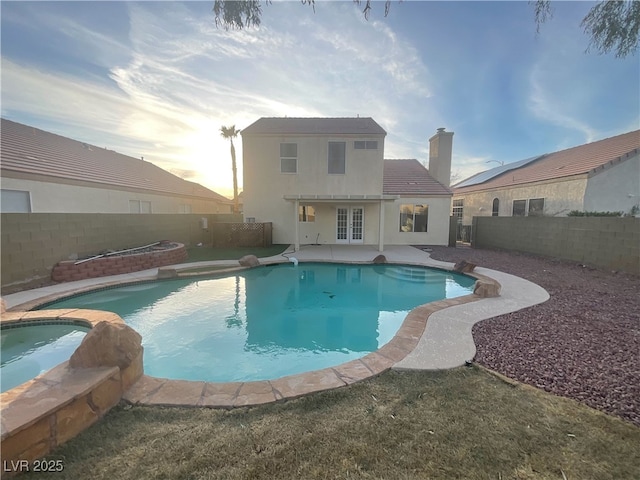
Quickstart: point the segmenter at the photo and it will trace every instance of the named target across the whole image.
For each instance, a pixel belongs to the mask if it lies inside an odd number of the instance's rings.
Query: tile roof
[[[111,150],[91,145],[2,118],[0,134],[1,150],[1,161],[0,165],[3,175],[13,172],[51,177],[52,182],[66,179],[100,184],[117,190],[119,187],[156,193],[196,197],[216,200],[227,203],[232,201],[197,183],[185,180],[149,162],[124,155]]]
[[[383,194],[392,195],[451,195],[451,190],[435,180],[421,163],[414,159],[401,159],[397,160],[384,160],[383,181]]]
[[[380,135],[386,135],[385,130],[370,117],[344,118],[279,118],[271,117],[269,118],[263,117],[241,131],[242,135],[280,134],[303,135],[337,135],[341,134]]]
[[[584,174],[595,174],[600,170],[640,152],[640,129],[631,132],[541,156],[534,160],[518,168],[508,170],[490,178],[486,181],[466,186],[452,188],[454,194],[460,194],[491,189],[508,187],[542,181],[546,181]]]

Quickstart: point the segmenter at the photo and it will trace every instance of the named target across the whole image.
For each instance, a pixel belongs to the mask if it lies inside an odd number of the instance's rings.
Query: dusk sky
[[[554,2],[554,16],[537,33],[532,6],[527,2],[393,1],[389,17],[383,18],[384,2],[375,3],[368,22],[352,1],[316,2],[315,10],[297,1],[277,2],[264,6],[261,27],[229,32],[215,26],[212,0],[203,2],[1,2],[1,105],[2,117],[145,160],[227,196],[232,195],[229,143],[218,135],[221,125],[234,125],[241,130],[262,116],[312,117],[373,117],[387,132],[384,157],[428,159],[428,139],[440,126],[454,132],[453,175],[459,180],[495,166],[597,140],[640,128],[640,71],[638,55],[622,59],[585,51],[589,42],[579,23],[595,2]],[[236,142],[239,168],[243,162],[240,136]]]

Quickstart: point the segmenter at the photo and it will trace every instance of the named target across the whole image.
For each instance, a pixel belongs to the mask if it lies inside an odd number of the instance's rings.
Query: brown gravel
[[[601,270],[559,260],[512,252],[465,248],[431,247],[431,258],[451,262],[467,260],[477,265],[516,275],[531,281],[546,289],[551,296],[547,302],[516,312],[485,320],[473,326],[473,336],[477,347],[476,362],[511,378],[561,396],[569,397],[601,411],[618,416],[640,427],[640,277],[624,273]]]

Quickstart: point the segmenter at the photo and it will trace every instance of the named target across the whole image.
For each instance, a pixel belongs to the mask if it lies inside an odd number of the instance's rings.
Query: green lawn
[[[257,256],[258,258],[271,256],[280,254],[285,251],[288,245],[273,245],[270,247],[246,247],[224,248],[200,247],[190,247],[187,249],[188,253],[188,260],[185,262],[194,262],[218,260],[236,260],[246,255],[252,254]]]
[[[104,419],[54,452],[49,458],[64,461],[64,472],[52,474],[28,474],[21,478],[82,479],[270,479],[569,479],[637,479],[640,471],[640,428],[567,399],[557,397],[527,386],[511,384],[476,366],[436,372],[388,372],[378,377],[340,389],[318,393],[287,402],[242,409],[226,410],[118,406]]]

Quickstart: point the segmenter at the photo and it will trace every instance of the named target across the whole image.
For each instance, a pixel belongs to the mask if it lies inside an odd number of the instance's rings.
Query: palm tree
[[[238,195],[237,178],[237,171],[235,149],[233,142],[233,138],[237,137],[237,136],[240,131],[235,128],[235,124],[229,127],[222,126],[220,129],[221,137],[230,139],[230,144],[232,163],[233,180],[234,198],[234,206],[233,213],[239,213]]]

